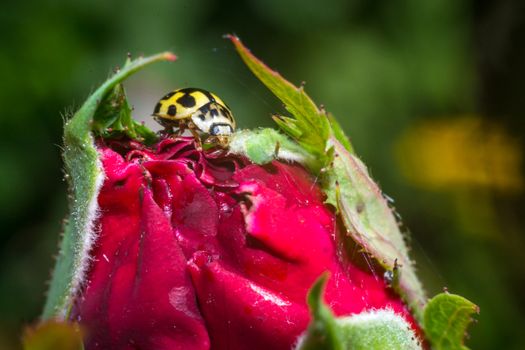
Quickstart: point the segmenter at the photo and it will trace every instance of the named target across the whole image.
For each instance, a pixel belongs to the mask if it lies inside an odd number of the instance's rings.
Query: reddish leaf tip
[[[231,40],[234,43],[239,42],[240,44],[240,40],[238,36],[234,34],[224,34],[223,37],[225,39]]]
[[[178,57],[173,53],[171,52],[166,52],[164,54],[164,58],[168,61],[172,61],[170,62],[176,61]]]

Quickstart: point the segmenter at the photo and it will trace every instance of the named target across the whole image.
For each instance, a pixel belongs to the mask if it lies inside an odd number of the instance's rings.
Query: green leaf
[[[174,61],[176,57],[171,53],[167,52],[146,58],[139,58],[133,61],[129,61],[124,67],[105,82],[90,96],[72,118],[65,123],[64,130],[64,150],[63,155],[70,191],[70,213],[66,224],[42,317],[44,320],[54,317],[60,319],[66,318],[70,309],[73,295],[77,293],[82,284],[89,260],[89,252],[95,237],[94,224],[98,214],[97,198],[104,176],[92,134],[92,129],[95,115],[101,110],[108,109],[107,103],[111,103],[110,94],[115,93],[115,87],[122,81],[135,72],[152,63],[164,60]],[[125,108],[125,104],[119,106]]]
[[[327,202],[335,206],[343,219],[349,237],[359,244],[388,271],[399,270],[399,277],[393,285],[413,311],[419,321],[427,298],[417,277],[413,264],[408,255],[408,249],[393,214],[376,183],[371,179],[364,165],[355,155],[351,144],[334,117],[317,107],[301,88],[296,87],[255,57],[241,42],[237,37],[231,35],[227,37],[232,41],[241,57],[249,68],[284,104],[293,117],[273,117],[280,128],[294,139],[319,162],[309,167],[312,172],[317,173],[322,170],[323,174],[321,184],[327,196]]]
[[[414,332],[404,318],[389,310],[380,310],[368,311],[358,314],[344,317],[336,318],[328,307],[322,300],[322,293],[328,277],[325,273],[316,282],[309,292],[308,301],[312,315],[312,320],[306,332],[301,337],[295,350],[316,350],[321,349],[332,350],[422,350],[421,346]]]
[[[295,119],[280,118],[279,124],[285,132],[286,132],[307,150],[316,156],[321,160],[325,160],[326,142],[330,133],[330,127],[329,122],[323,110],[319,110],[315,104],[304,91],[303,87],[297,87],[286,80],[278,73],[272,70],[250,52],[241,42],[238,37],[230,35],[225,36],[230,39],[235,46],[240,56],[251,71],[284,103],[285,107]]]
[[[473,320],[472,315],[479,313],[479,307],[461,296],[447,293],[441,293],[432,298],[428,303],[424,311],[424,320],[423,325],[426,335],[432,346],[433,350],[469,350],[464,344],[464,340],[468,327]]]
[[[104,138],[117,138],[124,135],[132,139],[149,144],[153,143],[158,139],[155,133],[142,124],[137,122],[133,119],[131,114],[132,110],[129,104],[122,84],[117,84],[110,93],[105,96],[93,118],[93,131]]]
[[[292,161],[307,165],[314,167],[320,166],[315,158],[286,136],[273,129],[264,128],[253,130],[243,130],[237,132],[232,135],[229,147],[229,153],[248,157],[251,161],[257,164],[266,164],[276,159],[287,161]]]

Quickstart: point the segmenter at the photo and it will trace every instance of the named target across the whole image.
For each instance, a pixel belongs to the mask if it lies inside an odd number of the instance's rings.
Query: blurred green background
[[[123,63],[128,51],[134,56],[172,49],[179,57],[178,63],[156,65],[132,77],[126,84],[137,118],[147,118],[159,96],[176,87],[197,86],[216,92],[230,105],[241,128],[273,125],[268,115],[283,108],[249,73],[222,34],[235,32],[253,52],[297,85],[303,80],[310,95],[338,117],[375,179],[393,199],[409,235],[421,277],[431,296],[446,287],[480,305],[479,323],[471,328],[469,344],[473,349],[525,349],[525,298],[524,169],[525,105],[523,91],[525,76],[525,8],[521,0],[482,1],[436,0],[335,0],[313,1],[290,0],[212,1],[73,1],[31,0],[3,2],[0,14],[0,121],[2,133],[0,144],[0,349],[17,348],[21,329],[35,320],[40,313],[66,207],[66,192],[60,155],[62,115],[76,109],[92,89],[104,80],[114,66]]]

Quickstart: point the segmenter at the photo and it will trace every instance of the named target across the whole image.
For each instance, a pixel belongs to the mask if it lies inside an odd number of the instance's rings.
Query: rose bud
[[[306,329],[309,319],[306,297],[309,288],[324,271],[330,271],[332,277],[327,286],[325,299],[337,315],[347,315],[370,309],[389,308],[402,315],[413,325],[413,320],[403,303],[366,265],[339,261],[335,239],[339,229],[334,212],[323,204],[324,196],[312,177],[299,165],[274,161],[264,166],[256,165],[245,159],[198,151],[192,138],[179,137],[166,139],[148,149],[132,142],[97,143],[106,178],[99,194],[98,237],[91,253],[92,258],[84,291],[75,302],[71,317],[85,326],[89,333],[86,343],[87,349],[127,348],[152,349],[208,349],[211,343],[216,349],[290,349],[301,332]]]
[[[146,64],[175,56],[166,54],[129,62],[102,86],[66,124],[64,157],[71,187],[72,203],[43,318],[81,323],[85,349],[267,349],[317,348],[324,340],[338,348],[346,348],[347,343],[360,344],[355,335],[373,341],[368,348],[403,348],[389,336],[406,340],[418,350],[427,322],[424,310],[426,299],[407,253],[407,248],[390,208],[333,117],[315,106],[301,88],[296,88],[252,56],[236,37],[230,37],[249,68],[281,99],[293,117],[274,117],[285,134],[269,129],[231,133],[236,125],[228,108],[217,96],[202,90],[181,89],[165,96],[155,109],[156,118],[167,128],[159,137],[134,120],[120,81]],[[189,128],[193,136],[182,136],[172,131],[172,120],[161,113],[171,108],[169,116],[178,118],[176,126]],[[318,282],[306,303],[311,288],[321,275],[330,276],[324,286],[324,302],[320,302],[322,288]],[[367,332],[361,331],[363,319],[372,320]],[[435,332],[442,323],[428,325]],[[394,321],[399,327],[386,329]],[[217,113],[206,116],[215,107]]]

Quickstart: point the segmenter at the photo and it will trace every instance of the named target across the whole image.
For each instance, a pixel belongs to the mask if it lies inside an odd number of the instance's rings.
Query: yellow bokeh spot
[[[501,127],[484,121],[480,118],[475,116],[461,116],[461,117],[436,120],[428,120],[421,124],[408,130],[397,143],[396,154],[403,175],[413,184],[430,189],[439,190],[461,187],[481,187],[509,193],[520,193],[524,187],[524,179],[521,171],[523,158],[522,148],[518,140],[514,139]]]

